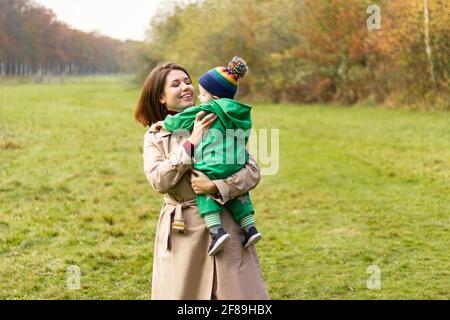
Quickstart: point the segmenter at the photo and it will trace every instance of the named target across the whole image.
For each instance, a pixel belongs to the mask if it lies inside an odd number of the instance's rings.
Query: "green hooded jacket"
[[[218,118],[205,135],[200,143],[195,147],[194,156],[194,163],[193,167],[203,172],[211,179],[222,179],[227,177],[240,170],[248,161],[248,152],[246,148],[252,125],[251,116],[251,106],[232,99],[222,98],[212,100],[199,106],[190,107],[179,113],[173,116],[167,116],[164,121],[164,126],[167,131],[174,132],[179,130],[183,130],[191,132],[198,112],[203,111],[216,114]]]

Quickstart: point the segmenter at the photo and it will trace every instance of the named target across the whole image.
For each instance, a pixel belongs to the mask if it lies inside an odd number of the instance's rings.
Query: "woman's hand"
[[[200,118],[206,114],[206,112],[202,111],[196,115],[196,117],[192,133],[188,140],[189,141],[195,146],[201,141],[202,137],[209,129],[217,118],[217,117],[218,116],[213,113],[209,114],[202,119]]]
[[[191,180],[191,184],[193,189],[196,194],[215,194],[219,191],[216,185],[202,172],[195,169],[192,169]]]

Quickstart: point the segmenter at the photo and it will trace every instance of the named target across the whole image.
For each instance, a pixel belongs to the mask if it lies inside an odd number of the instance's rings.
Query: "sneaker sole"
[[[218,239],[218,240],[215,245],[208,253],[208,255],[215,255],[223,249],[223,248],[226,244],[231,238],[232,237],[228,234],[227,234]]]
[[[256,244],[262,237],[263,236],[259,233],[258,233],[254,235],[248,240],[249,241],[245,244],[244,248],[247,248],[251,246]]]

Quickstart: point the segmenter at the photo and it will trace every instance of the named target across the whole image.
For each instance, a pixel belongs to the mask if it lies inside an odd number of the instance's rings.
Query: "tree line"
[[[241,82],[240,96],[255,100],[277,102],[342,102],[350,104],[358,102],[410,105],[426,108],[450,109],[448,85],[450,65],[449,57],[450,47],[450,7],[446,0],[380,0],[376,1],[360,0],[204,0],[187,2],[181,1],[152,21],[146,50],[147,70],[163,61],[175,61],[187,67],[194,77],[214,66],[223,65],[235,54],[242,56],[250,66],[250,75]]]
[[[17,76],[59,74],[87,74],[124,73],[135,72],[139,67],[138,62],[141,43],[133,41],[124,42],[94,33],[87,33],[76,30],[63,23],[58,21],[54,13],[30,0],[0,0],[0,76]]]

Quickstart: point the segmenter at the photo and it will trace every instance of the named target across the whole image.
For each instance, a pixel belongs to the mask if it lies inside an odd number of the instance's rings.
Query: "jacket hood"
[[[251,106],[238,101],[226,98],[222,98],[209,101],[208,104],[213,108],[214,112],[225,126],[225,127],[230,128],[240,128],[246,130],[251,129],[252,124],[251,117]]]

